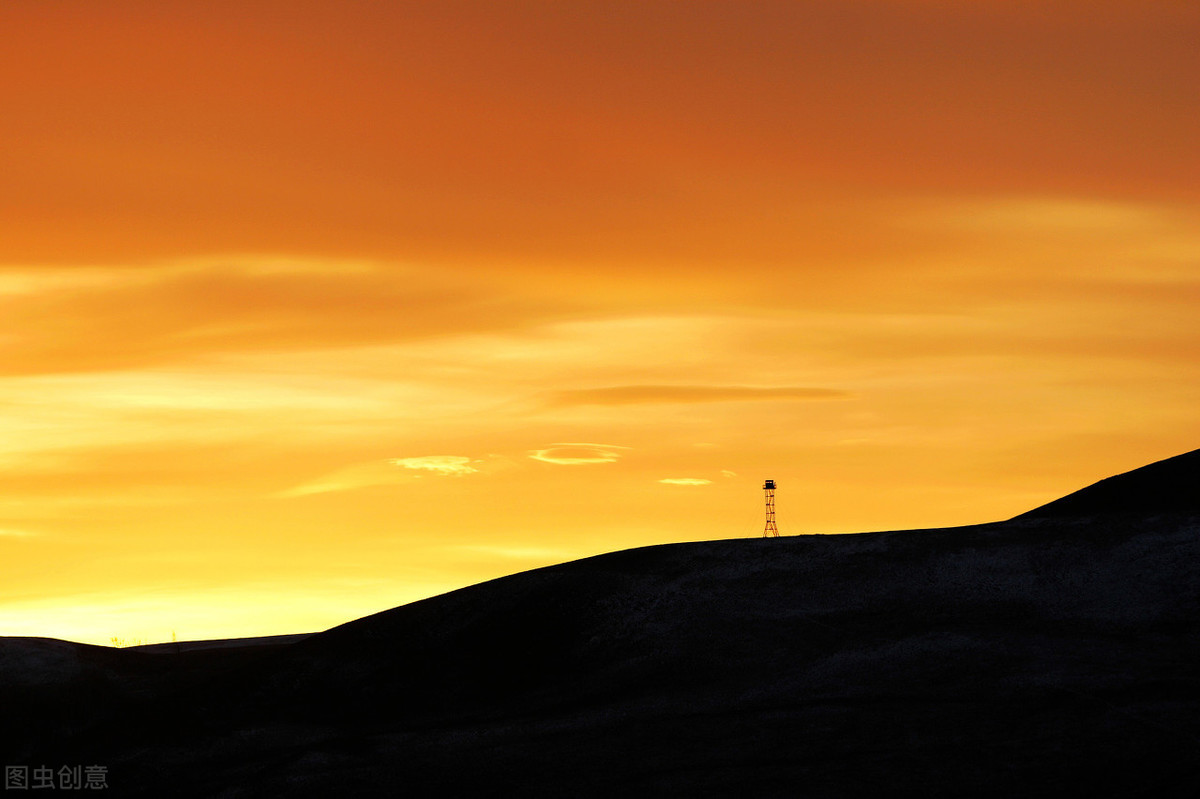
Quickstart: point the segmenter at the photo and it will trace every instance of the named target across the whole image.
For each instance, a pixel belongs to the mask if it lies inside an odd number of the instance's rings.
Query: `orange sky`
[[[501,574],[633,545],[760,534],[762,479],[777,479],[780,529],[786,534],[949,525],[1003,519],[1106,475],[1195,448],[1200,440],[1200,94],[1200,5],[1180,2],[856,0],[813,2],[41,2],[13,0],[0,11],[0,589],[0,634],[163,640],[308,631]]]

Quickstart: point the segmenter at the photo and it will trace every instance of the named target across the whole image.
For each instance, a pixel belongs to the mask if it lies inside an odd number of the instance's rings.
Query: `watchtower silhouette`
[[[776,486],[776,482],[771,479],[767,479],[764,484],[766,508],[766,522],[763,537],[779,537],[779,532],[776,525],[775,514],[775,503],[774,499]]]

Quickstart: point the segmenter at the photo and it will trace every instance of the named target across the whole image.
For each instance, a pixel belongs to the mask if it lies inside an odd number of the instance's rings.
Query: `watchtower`
[[[776,525],[775,514],[775,503],[774,499],[776,486],[776,482],[771,479],[767,479],[764,484],[766,508],[766,520],[764,532],[764,537],[779,537],[779,532]]]

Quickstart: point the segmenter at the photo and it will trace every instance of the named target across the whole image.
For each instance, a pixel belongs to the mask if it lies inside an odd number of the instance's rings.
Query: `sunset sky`
[[[500,575],[601,552],[656,543],[761,535],[763,478],[777,479],[778,524],[783,535],[947,526],[1005,519],[1102,477],[1200,447],[1200,5],[1193,0],[923,0],[528,2],[52,2],[9,0],[0,9],[0,634],[106,643],[306,632]]]

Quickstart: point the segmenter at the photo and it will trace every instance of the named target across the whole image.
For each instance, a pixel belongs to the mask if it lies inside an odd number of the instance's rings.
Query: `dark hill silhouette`
[[[1040,518],[1142,513],[1200,512],[1200,449],[1154,463],[1101,481],[1021,515],[1015,518]]]
[[[699,542],[634,549],[518,574],[369,616],[295,642],[137,653],[34,639],[0,639],[0,690],[6,763],[107,763],[113,795],[166,796],[1028,796],[1193,796],[1200,793],[1200,567],[1200,518],[1178,496],[1134,514],[1127,500],[1108,502],[1093,493],[1089,507],[1118,507],[1119,514],[1090,510],[1085,518],[1027,514],[1008,522],[953,529]],[[1127,497],[1126,474],[1110,483]]]

